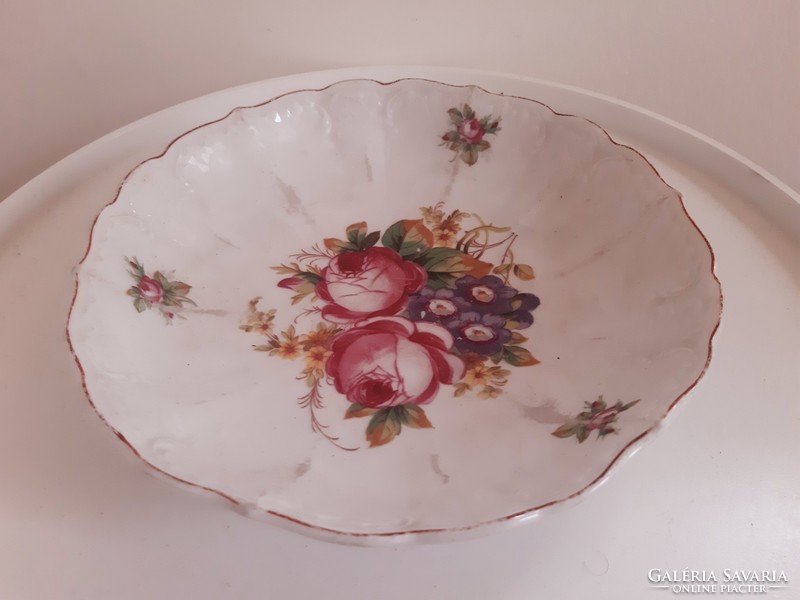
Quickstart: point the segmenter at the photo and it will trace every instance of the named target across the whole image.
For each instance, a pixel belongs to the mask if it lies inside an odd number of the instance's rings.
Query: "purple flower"
[[[456,281],[455,297],[464,301],[470,311],[501,316],[505,319],[508,329],[523,329],[529,327],[533,322],[533,316],[529,313],[539,306],[540,302],[539,298],[532,294],[519,292],[515,288],[505,285],[499,277],[489,275],[478,279],[471,276],[465,276]]]
[[[461,353],[471,352],[485,356],[491,356],[502,351],[504,345],[510,340],[511,332],[505,328],[505,319],[501,316],[477,313],[473,311],[464,313],[456,318],[449,320],[446,324],[454,339],[454,347]]]
[[[539,298],[533,294],[525,293],[519,293],[512,300],[513,312],[502,315],[506,318],[506,326],[510,329],[524,329],[532,325],[534,318],[531,312],[539,306],[540,302]]]
[[[490,275],[477,279],[469,275],[459,278],[455,283],[455,295],[465,300],[473,311],[484,314],[488,313],[497,315],[511,312],[513,308],[511,301],[518,292],[514,288],[504,285],[501,278]]]
[[[426,287],[417,294],[409,297],[408,306],[409,318],[414,321],[424,321],[440,323],[444,323],[459,316],[465,310],[469,310],[469,306],[463,299],[456,297],[452,289],[440,289],[436,290]]]
[[[539,298],[532,294],[519,292],[514,288],[504,284],[502,280],[495,276],[486,276],[479,279],[471,276],[463,276],[455,282],[455,289],[434,289],[426,287],[416,294],[409,296],[407,308],[409,318],[413,321],[424,321],[438,323],[450,328],[451,322],[464,318],[467,313],[472,313],[482,316],[493,317],[490,327],[504,328],[508,330],[523,329],[531,326],[533,319],[531,313],[540,303]],[[508,337],[501,333],[501,337]]]

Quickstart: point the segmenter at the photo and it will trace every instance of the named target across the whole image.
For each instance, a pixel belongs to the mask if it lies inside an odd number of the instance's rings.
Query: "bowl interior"
[[[129,175],[116,199],[99,215],[80,274],[68,330],[91,400],[100,415],[152,466],[181,480],[220,492],[251,509],[279,515],[321,530],[365,534],[464,529],[526,513],[571,496],[595,482],[624,449],[656,425],[704,372],[722,306],[709,246],[684,209],[680,197],[635,150],[615,144],[603,130],[580,117],[559,115],[536,101],[421,80],[404,80],[389,84],[360,80],[286,95],[255,107],[241,108],[176,140],[162,157],[145,162]]]

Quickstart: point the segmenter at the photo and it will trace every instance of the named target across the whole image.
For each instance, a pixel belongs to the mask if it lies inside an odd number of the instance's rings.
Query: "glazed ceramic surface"
[[[99,215],[79,277],[68,333],[91,401],[102,418],[149,464],[174,478],[222,494],[250,512],[280,516],[308,530],[374,537],[435,530],[457,531],[526,515],[575,495],[599,480],[622,452],[649,432],[705,372],[722,305],[710,248],[685,211],[679,196],[635,150],[615,144],[601,128],[579,117],[559,115],[538,102],[419,79],[387,84],[355,79],[320,90],[293,92],[190,131],[129,175],[115,200]]]

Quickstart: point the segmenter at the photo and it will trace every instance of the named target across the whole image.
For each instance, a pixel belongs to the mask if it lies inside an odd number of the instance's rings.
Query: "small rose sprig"
[[[133,298],[133,304],[138,313],[155,307],[170,324],[175,317],[184,318],[179,311],[187,304],[198,306],[188,295],[192,287],[184,282],[170,279],[160,271],[155,271],[150,277],[146,273],[144,267],[134,256],[132,259],[125,258],[129,268],[128,272],[136,283],[128,289],[126,293]]]
[[[477,119],[475,112],[468,104],[464,104],[461,110],[454,107],[447,111],[454,128],[446,132],[442,137],[442,144],[447,146],[451,150],[455,152],[454,159],[459,158],[469,166],[473,166],[478,160],[479,153],[489,149],[492,145],[484,137],[488,135],[494,135],[501,130],[500,126],[500,118],[495,118],[491,114]]]
[[[615,425],[620,413],[629,409],[638,403],[639,399],[626,403],[619,401],[609,408],[601,394],[595,402],[585,402],[585,410],[552,432],[553,437],[566,438],[574,435],[579,443],[583,443],[589,436],[592,431],[598,431],[597,440],[607,435],[619,431]]]

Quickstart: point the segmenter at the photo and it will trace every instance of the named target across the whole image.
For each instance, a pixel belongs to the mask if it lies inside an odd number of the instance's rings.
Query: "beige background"
[[[0,132],[0,199],[51,164],[94,139],[140,117],[198,95],[246,82],[303,71],[367,64],[421,64],[470,67],[508,72],[571,84],[627,100],[689,125],[746,155],[796,189],[800,189],[800,4],[794,0],[607,0],[496,0],[490,3],[476,0],[228,0],[0,0]]]

